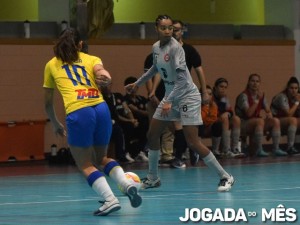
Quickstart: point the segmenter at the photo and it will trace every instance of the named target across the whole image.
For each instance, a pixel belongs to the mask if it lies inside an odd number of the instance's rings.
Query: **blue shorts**
[[[105,101],[95,106],[82,108],[71,113],[67,115],[66,120],[67,129],[68,137],[68,144],[72,146],[80,147],[101,146],[109,144],[112,130],[112,125],[110,113],[109,109]]]

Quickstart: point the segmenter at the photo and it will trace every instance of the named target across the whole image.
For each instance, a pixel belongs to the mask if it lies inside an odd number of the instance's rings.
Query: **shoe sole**
[[[171,168],[183,169],[186,168],[186,165],[182,166],[179,166],[171,165]]]
[[[111,207],[104,211],[99,211],[99,210],[95,212],[94,211],[94,216],[106,216],[111,213],[117,211],[121,209],[121,206],[118,204],[116,204],[112,206]]]
[[[139,196],[138,191],[136,187],[132,186],[131,186],[127,189],[127,193],[126,193],[130,201],[132,207],[135,208],[139,207],[142,203],[142,199],[140,195]]]

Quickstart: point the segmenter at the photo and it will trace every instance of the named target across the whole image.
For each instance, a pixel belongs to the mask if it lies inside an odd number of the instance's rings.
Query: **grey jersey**
[[[272,100],[271,107],[272,114],[275,116],[281,116],[284,114],[282,113],[290,110],[290,107],[288,98],[285,93],[279,93],[279,94],[275,96]]]
[[[179,101],[186,97],[187,95],[194,96],[192,95],[198,96],[200,95],[197,87],[193,82],[191,75],[186,65],[185,56],[184,50],[178,41],[172,37],[170,41],[165,46],[160,47],[160,41],[156,42],[153,46],[153,65],[137,82],[138,87],[147,80],[151,78],[158,71],[164,83],[165,87],[165,95],[164,99],[168,102]]]

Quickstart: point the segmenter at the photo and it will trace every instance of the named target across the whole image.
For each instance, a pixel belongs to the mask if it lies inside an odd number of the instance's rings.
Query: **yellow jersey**
[[[98,64],[102,64],[101,59],[95,56],[93,56],[80,52],[78,61],[75,62],[71,65],[64,63],[59,59],[55,57],[53,58],[46,64],[44,72],[44,82],[43,87],[48,88],[53,88],[57,87],[63,98],[66,114],[70,113],[81,108],[96,105],[104,101],[103,97],[95,81],[95,77],[93,71],[94,66]]]

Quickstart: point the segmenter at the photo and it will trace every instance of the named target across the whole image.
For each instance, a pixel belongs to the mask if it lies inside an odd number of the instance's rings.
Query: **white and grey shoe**
[[[232,175],[231,174],[229,178],[222,178],[219,183],[218,185],[218,189],[216,189],[220,192],[226,192],[230,190],[234,184],[235,181]]]
[[[102,206],[97,210],[93,213],[95,217],[96,216],[105,216],[113,212],[120,210],[121,208],[120,204],[117,198],[112,199],[114,200],[108,201],[99,201],[99,203],[102,203]]]
[[[142,184],[141,189],[156,188],[161,186],[161,183],[160,178],[154,179],[156,180],[151,180],[146,177],[147,178],[143,178],[142,180]]]

